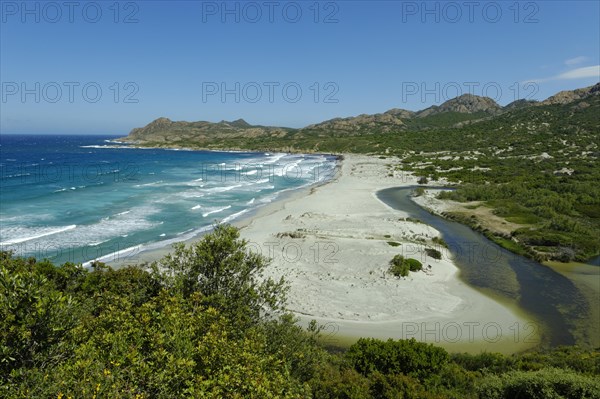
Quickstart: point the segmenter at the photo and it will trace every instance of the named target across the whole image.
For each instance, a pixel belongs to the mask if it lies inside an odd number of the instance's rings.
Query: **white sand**
[[[346,345],[361,337],[406,339],[413,338],[446,347],[450,350],[476,352],[483,350],[508,353],[524,349],[538,343],[537,329],[526,318],[467,285],[458,278],[459,270],[446,256],[441,260],[425,258],[419,250],[424,246],[414,240],[419,237],[428,240],[440,234],[434,229],[424,224],[405,221],[407,214],[389,207],[377,199],[375,193],[386,188],[417,185],[415,177],[397,172],[389,177],[388,163],[398,164],[398,160],[346,154],[340,172],[334,181],[316,188],[292,192],[285,198],[261,208],[249,218],[234,222],[241,229],[241,236],[248,240],[251,249],[273,259],[267,274],[275,278],[284,277],[290,285],[288,305],[304,325],[314,319],[324,327],[325,342]],[[399,279],[386,272],[390,261],[397,253],[423,261],[424,266],[431,265],[431,273],[417,272],[404,279]],[[139,254],[133,263],[151,262],[164,256],[171,249],[162,248]],[[428,190],[428,195],[418,198],[418,202],[439,212],[444,210],[448,202],[436,200]],[[302,238],[280,237],[280,233],[298,233]],[[402,246],[392,247],[387,241],[399,242]],[[113,266],[125,265],[131,262],[111,262]]]
[[[314,189],[310,195],[292,197],[256,216],[242,227],[241,236],[250,241],[252,249],[274,259],[267,272],[274,278],[284,277],[290,284],[289,309],[296,313],[304,324],[313,319],[324,325],[330,342],[350,341],[361,336],[384,338],[414,338],[459,350],[477,351],[481,349],[506,352],[522,349],[536,343],[536,335],[527,335],[535,330],[522,316],[463,283],[458,277],[459,271],[449,258],[438,260],[423,257],[415,238],[421,237],[428,240],[440,234],[431,226],[402,220],[407,214],[389,207],[377,199],[374,193],[385,188],[416,185],[416,178],[405,174],[391,177],[386,166],[392,160],[346,154],[339,175],[333,182]],[[390,261],[396,253],[421,260],[426,266],[431,264],[431,273],[412,272],[407,279],[399,279],[386,272]],[[388,241],[401,242],[401,247],[389,246]],[[301,237],[280,236],[286,233],[296,233]]]

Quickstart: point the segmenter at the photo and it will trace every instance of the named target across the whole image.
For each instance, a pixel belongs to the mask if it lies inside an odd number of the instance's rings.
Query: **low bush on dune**
[[[406,258],[401,255],[395,255],[393,259],[390,261],[390,265],[389,272],[398,277],[407,277],[410,271],[417,271],[422,270],[422,263],[416,259],[410,258]]]
[[[426,248],[425,251],[427,255],[428,256],[434,259],[436,259],[438,260],[442,258],[442,255],[440,251],[435,249],[430,248]]]

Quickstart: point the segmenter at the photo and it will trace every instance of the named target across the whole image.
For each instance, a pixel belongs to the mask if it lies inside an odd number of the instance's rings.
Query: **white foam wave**
[[[69,225],[70,226],[36,228],[22,227],[10,227],[2,229],[2,235],[9,235],[12,233],[18,236],[9,239],[6,241],[0,242],[0,246],[5,245],[12,245],[34,240],[44,237],[57,234],[71,230],[76,229],[78,225]],[[26,234],[33,234],[31,235],[24,235]]]
[[[233,220],[246,213],[250,211],[250,209],[245,209],[241,211],[233,214],[226,217],[220,222],[221,224],[226,223],[228,223]]]
[[[110,240],[103,240],[105,241],[94,242],[87,245],[92,246],[97,246],[102,244]]]
[[[163,240],[148,244],[142,244],[129,247],[97,258],[84,263],[82,265],[89,268],[94,261],[105,262],[111,262],[128,261],[132,263],[137,263],[138,259],[138,255],[142,252],[166,247],[177,242],[186,241],[200,234],[211,230],[213,225],[209,225],[188,232],[171,239]]]
[[[202,214],[203,217],[206,217],[212,214],[221,212],[230,208],[231,208],[231,205],[229,205],[224,207],[218,208],[207,208],[210,209],[209,211]]]
[[[278,153],[268,157],[270,158],[263,163],[269,164],[273,164],[275,163],[287,155],[286,153]]]
[[[232,190],[236,188],[239,188],[243,186],[242,184],[237,184],[239,185],[236,185],[221,187],[208,188],[203,191],[205,191],[211,193],[217,193],[224,192]]]
[[[165,182],[161,180],[160,181],[150,182],[151,183],[139,184],[133,186],[137,188],[141,187],[144,187],[160,185],[161,184]]]

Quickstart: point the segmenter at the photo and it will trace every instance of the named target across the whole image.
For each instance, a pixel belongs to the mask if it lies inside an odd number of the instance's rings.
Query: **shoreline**
[[[459,278],[460,271],[450,259],[428,260],[434,272],[411,272],[406,279],[399,279],[386,272],[390,258],[417,243],[416,238],[432,238],[440,234],[432,227],[407,220],[408,214],[390,207],[377,198],[377,192],[387,188],[417,185],[415,176],[388,171],[387,165],[393,159],[349,154],[337,161],[336,174],[328,181],[284,193],[273,202],[258,208],[230,223],[240,229],[240,237],[249,241],[249,248],[273,259],[266,275],[277,279],[283,276],[290,286],[287,308],[298,317],[300,324],[306,326],[314,318],[323,328],[323,341],[329,344],[347,346],[362,337],[405,339],[412,338],[444,347],[449,350],[478,353],[482,350],[509,353],[521,351],[537,345],[540,341],[534,325],[520,312],[467,285]],[[172,250],[170,246],[140,253],[134,263],[155,262]],[[187,244],[197,241],[201,235],[182,242]],[[118,267],[132,262],[108,263]],[[389,245],[388,240],[402,244],[396,247]]]
[[[280,191],[274,201],[259,206],[244,213],[230,222],[226,222],[233,226],[241,229],[251,223],[252,219],[261,217],[277,211],[288,201],[308,195],[317,188],[326,185],[335,180],[335,177],[331,179],[314,183],[296,188],[290,188]],[[95,259],[115,268],[119,268],[134,265],[149,264],[159,260],[163,257],[171,252],[173,243],[169,243],[152,248],[152,247],[136,252],[137,247],[127,248],[122,251],[124,256],[117,255],[115,260],[102,260],[102,258]],[[212,225],[200,229],[200,231],[193,236],[176,242],[188,245],[198,241],[207,233],[212,230]],[[336,164],[334,176],[338,175],[342,157],[339,155],[323,154],[321,155],[335,157]],[[109,259],[115,258],[115,254],[110,254],[103,256]],[[84,265],[90,264],[95,260],[91,260],[84,263]],[[156,242],[151,245],[157,245],[161,242]]]

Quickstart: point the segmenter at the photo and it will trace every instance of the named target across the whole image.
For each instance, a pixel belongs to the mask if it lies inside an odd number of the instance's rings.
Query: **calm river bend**
[[[410,199],[414,187],[386,189],[378,192],[377,197],[392,208],[407,212],[410,216],[418,219],[430,225],[439,231],[449,246],[451,255],[460,271],[460,278],[470,285],[496,298],[516,305],[531,316],[540,326],[543,345],[572,345],[577,343],[574,333],[585,321],[590,311],[590,303],[570,279],[546,266],[506,250],[464,225],[433,215]]]

